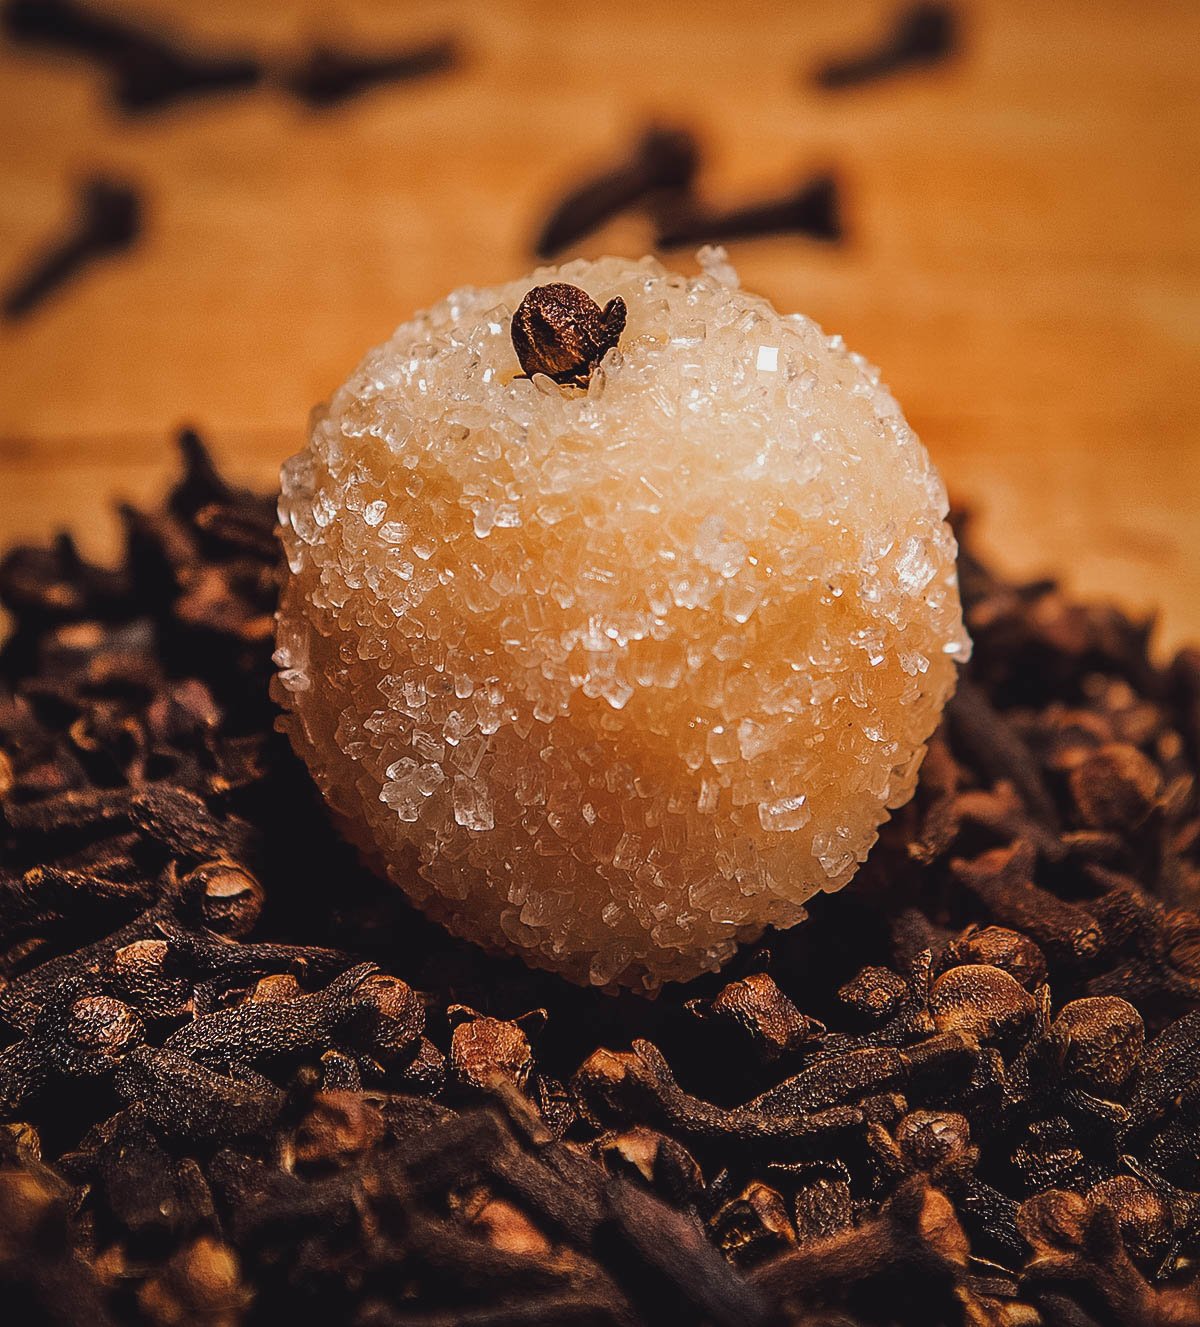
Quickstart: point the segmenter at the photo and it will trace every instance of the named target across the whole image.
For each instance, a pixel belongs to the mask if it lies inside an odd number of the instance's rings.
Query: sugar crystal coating
[[[675,275],[651,259],[573,262],[494,289],[460,289],[377,346],[312,422],[309,446],[283,466],[280,518],[290,572],[280,600],[276,689],[285,728],[350,839],[424,910],[458,934],[589,984],[650,989],[712,969],[767,926],[795,925],[813,893],[842,887],[865,857],[887,812],[910,798],[926,744],[967,653],[944,486],[876,371],[801,315],[780,316],[767,301],[741,291],[723,253],[707,252],[699,277]],[[628,325],[584,389],[519,378],[510,318],[531,286],[557,280],[578,285],[600,304],[623,297]]]

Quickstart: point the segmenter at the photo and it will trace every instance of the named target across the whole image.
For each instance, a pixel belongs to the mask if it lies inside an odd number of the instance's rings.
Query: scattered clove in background
[[[446,71],[456,66],[461,58],[457,43],[448,37],[382,54],[359,54],[323,46],[315,47],[306,60],[283,75],[282,85],[297,98],[315,108],[333,107],[384,83],[408,82]]]
[[[805,182],[791,194],[722,211],[710,210],[691,198],[676,200],[676,206],[662,215],[655,245],[664,249],[749,238],[794,234],[829,243],[841,242],[844,234],[837,178],[831,174],[820,174]]]
[[[250,89],[265,83],[269,71],[259,59],[247,54],[214,54],[184,46],[163,33],[95,9],[76,0],[7,0],[2,11],[4,30],[11,40],[31,47],[55,50],[93,61],[110,73],[112,98],[119,109],[130,114],[151,113],[199,95]],[[332,107],[383,83],[409,81],[449,70],[460,61],[458,45],[448,37],[381,54],[359,54],[321,45],[278,76],[279,85],[315,109]]]
[[[820,88],[834,90],[875,81],[916,68],[935,65],[951,58],[959,46],[961,22],[956,6],[932,0],[926,3],[918,3],[896,14],[888,31],[877,43],[858,53],[829,60],[818,67],[812,77]]]
[[[538,258],[550,258],[617,216],[632,209],[645,209],[656,225],[656,246],[663,249],[748,238],[795,234],[834,244],[844,238],[838,182],[833,174],[820,174],[806,181],[790,194],[721,211],[708,208],[697,197],[693,188],[701,157],[695,137],[685,130],[651,127],[640,137],[628,159],[573,189],[552,210],[534,243]]]
[[[657,195],[684,193],[690,189],[699,163],[699,150],[694,136],[684,129],[652,126],[641,135],[627,159],[574,188],[555,206],[535,241],[535,252],[539,258],[549,258],[585,237],[622,212],[654,200]]]
[[[96,177],[85,182],[78,192],[77,212],[70,231],[33,260],[27,272],[17,278],[4,295],[1,307],[6,318],[15,320],[26,316],[64,284],[77,276],[93,261],[127,251],[137,242],[143,227],[143,204],[137,191],[130,184],[102,177]]]
[[[212,54],[180,46],[162,33],[71,0],[7,0],[2,12],[4,31],[11,40],[28,46],[59,51],[98,63],[110,76],[112,98],[117,107],[128,114],[150,113],[195,96],[250,88],[259,83],[263,71],[257,59],[245,54]]]

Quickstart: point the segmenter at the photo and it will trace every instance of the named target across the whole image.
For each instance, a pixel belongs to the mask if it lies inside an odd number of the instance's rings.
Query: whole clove
[[[1122,1086],[1136,1067],[1144,1045],[1144,1024],[1141,1015],[1128,1001],[1113,996],[1078,999],[1063,1006],[1052,1025],[1051,1034],[1056,1034],[1062,1039],[1062,1066],[1067,1074],[1106,1094],[1111,1094]]]
[[[212,55],[180,47],[161,34],[74,0],[8,0],[3,12],[4,28],[10,39],[25,45],[45,47],[85,58],[102,66],[110,74],[112,98],[120,109],[130,114],[156,111],[187,97],[250,88],[260,81],[262,70],[257,60],[245,55]]]
[[[722,1020],[739,1028],[749,1037],[764,1060],[771,1061],[820,1039],[826,1030],[822,1024],[802,1014],[766,972],[755,973],[726,985],[711,1002],[689,1001],[687,1007],[699,1017]]]
[[[930,992],[930,1008],[934,1023],[939,1032],[957,1032],[982,1041],[1011,1041],[1021,1037],[1032,1024],[1036,1009],[1033,997],[1006,972],[996,967],[969,964],[952,967],[937,979]]]
[[[1031,992],[1045,983],[1048,971],[1045,958],[1038,947],[1028,936],[1005,927],[972,925],[952,941],[945,951],[942,961],[945,966],[980,965],[1000,968]]]
[[[538,258],[549,258],[579,241],[622,212],[645,203],[653,203],[661,194],[684,194],[690,189],[699,164],[699,152],[694,137],[684,129],[653,126],[643,133],[626,160],[577,186],[556,205],[538,235],[534,247]]]
[[[582,290],[563,281],[533,288],[523,299],[512,319],[511,337],[524,377],[542,374],[563,385],[585,386],[606,353],[616,347],[626,322],[626,305],[619,296],[609,300],[603,309]]]
[[[447,71],[456,65],[460,58],[457,44],[447,37],[378,55],[351,53],[333,47],[317,46],[306,59],[283,77],[283,86],[296,97],[311,107],[324,109],[339,105],[382,84],[414,81]]]
[[[464,1009],[465,1018],[457,1024],[452,1034],[449,1060],[451,1072],[459,1083],[469,1087],[486,1088],[498,1079],[507,1079],[521,1089],[526,1086],[533,1068],[533,1055],[526,1033],[516,1022],[493,1019]]]
[[[707,208],[691,200],[684,200],[661,219],[655,243],[662,249],[759,237],[798,234],[821,242],[834,243],[843,241],[845,234],[837,176],[819,173],[784,196],[721,211]]]
[[[143,205],[137,192],[129,184],[96,176],[85,182],[78,194],[77,215],[68,234],[48,247],[43,254],[35,258],[24,275],[17,278],[3,296],[1,307],[5,318],[15,320],[27,316],[60,287],[78,275],[95,260],[125,252],[135,244],[141,233],[143,222]]]
[[[813,79],[820,88],[835,90],[879,80],[910,69],[931,66],[945,61],[955,53],[960,41],[960,20],[956,8],[946,3],[927,2],[913,5],[895,16],[890,29],[878,42],[859,53],[830,60],[817,68]]]
[[[1080,820],[1087,827],[1104,830],[1133,830],[1139,828],[1150,814],[1162,790],[1160,771],[1134,746],[1123,743],[1109,743],[1088,754],[1070,771],[1069,782]]]

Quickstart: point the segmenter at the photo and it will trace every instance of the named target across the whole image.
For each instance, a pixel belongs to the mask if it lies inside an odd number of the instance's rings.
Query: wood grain
[[[0,272],[12,273],[66,213],[72,179],[97,166],[138,179],[148,193],[149,232],[134,254],[97,269],[26,323],[0,326],[0,543],[74,526],[92,551],[112,550],[111,498],[151,496],[173,464],[163,441],[181,420],[197,422],[235,473],[266,484],[303,435],[306,413],[392,325],[457,284],[492,282],[531,267],[528,241],[562,184],[604,162],[651,116],[694,125],[707,148],[703,190],[718,204],[783,190],[813,168],[834,166],[844,183],[850,242],[834,250],[788,238],[732,246],[744,283],[817,318],[879,364],[958,495],[978,506],[987,543],[1016,571],[1055,570],[1079,590],[1161,610],[1164,645],[1200,636],[1200,118],[1200,7],[1191,0],[1059,0],[1051,6],[999,0],[968,4],[965,54],[948,68],[835,95],[818,93],[802,76],[821,55],[855,45],[882,25],[889,6],[856,0],[731,4],[726,0],[619,0],[589,7],[459,0],[438,4],[146,0],[142,8],[198,39],[253,48],[280,63],[320,36],[368,47],[456,31],[467,49],[462,71],[418,85],[379,90],[333,114],[308,114],[274,88],[130,122],[109,111],[98,75],[77,65],[0,47]],[[651,240],[641,221],[622,219],[578,252],[642,252]]]

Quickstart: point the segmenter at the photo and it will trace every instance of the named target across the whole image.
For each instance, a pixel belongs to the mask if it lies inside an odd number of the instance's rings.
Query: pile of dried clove
[[[1010,585],[964,551],[961,579],[977,655],[927,759],[917,799],[898,814],[855,884],[814,906],[810,922],[744,951],[726,972],[648,1001],[579,990],[453,941],[362,870],[328,825],[307,779],[276,732],[268,699],[276,552],[271,501],[227,486],[190,433],[184,475],[161,512],[123,511],[127,553],[116,571],[89,566],[70,541],[11,551],[0,565],[0,595],[14,622],[0,661],[0,1289],[11,1322],[227,1324],[317,1320],[353,1324],[731,1325],[980,1324],[1081,1327],[1200,1323],[1200,650],[1158,668],[1147,655],[1148,624],[1070,602],[1053,582]]]

